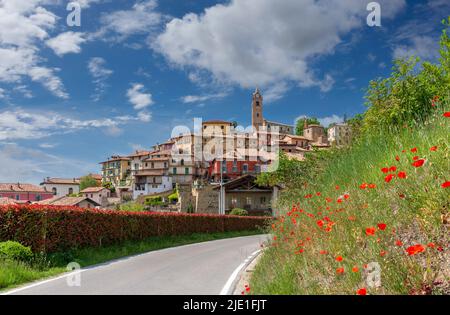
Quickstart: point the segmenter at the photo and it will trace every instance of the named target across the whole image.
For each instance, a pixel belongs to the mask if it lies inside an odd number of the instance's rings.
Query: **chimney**
[[[308,128],[308,124],[307,119],[305,116],[304,123],[304,129],[307,129]]]

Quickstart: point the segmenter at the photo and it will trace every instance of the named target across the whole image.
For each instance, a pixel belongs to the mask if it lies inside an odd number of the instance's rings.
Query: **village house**
[[[346,123],[338,123],[329,127],[328,132],[328,140],[332,145],[341,146],[346,146],[350,145],[352,138],[352,131],[351,126],[350,126]]]
[[[80,192],[83,197],[91,199],[91,200],[100,205],[104,207],[108,204],[108,200],[111,196],[110,190],[106,188],[102,187],[90,187],[85,189]]]
[[[46,190],[52,192],[53,196],[60,197],[79,193],[79,186],[80,180],[76,178],[53,178],[47,177],[40,185]]]
[[[49,199],[55,197],[51,191],[47,191],[44,187],[37,186],[32,184],[16,183],[0,183],[0,198],[9,198],[14,200],[17,202],[31,202],[44,200]]]
[[[63,196],[61,197],[56,197],[49,199],[37,202],[35,203],[41,205],[64,206],[70,206],[84,208],[96,208],[101,206],[102,205],[89,198],[85,197],[73,197]]]
[[[100,163],[102,166],[102,182],[103,184],[107,183],[111,183],[113,187],[127,186],[131,185],[131,159],[128,157],[117,156],[113,156],[106,161]]]

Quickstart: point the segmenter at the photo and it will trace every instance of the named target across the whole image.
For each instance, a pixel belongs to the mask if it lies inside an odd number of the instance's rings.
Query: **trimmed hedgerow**
[[[212,215],[196,214],[150,213],[122,212],[106,210],[83,209],[75,207],[63,207],[32,205],[18,205],[16,206],[0,206],[0,240],[14,240],[32,248],[36,252],[56,252],[74,248],[93,247],[118,243],[129,240],[142,240],[154,236],[187,235],[194,233],[207,233],[237,231],[256,230],[264,226],[268,218],[258,217],[239,217]]]

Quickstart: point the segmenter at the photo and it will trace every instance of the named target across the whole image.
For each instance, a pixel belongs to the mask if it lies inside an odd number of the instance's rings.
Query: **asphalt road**
[[[102,294],[109,295],[113,294],[126,295],[140,294],[199,295],[211,295],[220,294],[226,284],[230,285],[230,278],[249,256],[260,248],[260,244],[268,238],[264,235],[258,235],[213,241],[171,248],[147,253],[110,262],[82,270],[78,275],[63,276],[35,283],[7,292],[11,294],[34,295],[89,295]],[[78,278],[80,286],[71,286],[67,284],[77,284]]]

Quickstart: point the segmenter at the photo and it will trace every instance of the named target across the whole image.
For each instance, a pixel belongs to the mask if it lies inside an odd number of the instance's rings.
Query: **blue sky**
[[[258,85],[265,96],[264,114],[267,119],[293,124],[297,118],[305,115],[317,117],[325,124],[365,111],[363,90],[371,79],[389,74],[393,59],[414,54],[428,60],[436,60],[442,18],[450,14],[450,3],[445,0],[425,1],[380,0],[382,27],[369,27],[366,23],[368,1],[358,0],[339,1],[335,0],[236,0],[232,1],[180,0],[81,0],[81,26],[69,27],[66,22],[68,0],[0,0],[0,164],[0,182],[38,182],[45,177],[77,177],[90,172],[99,172],[99,162],[113,154],[127,154],[136,149],[146,149],[169,138],[173,127],[180,125],[192,126],[192,118],[236,120],[243,126],[249,126],[251,94]]]

